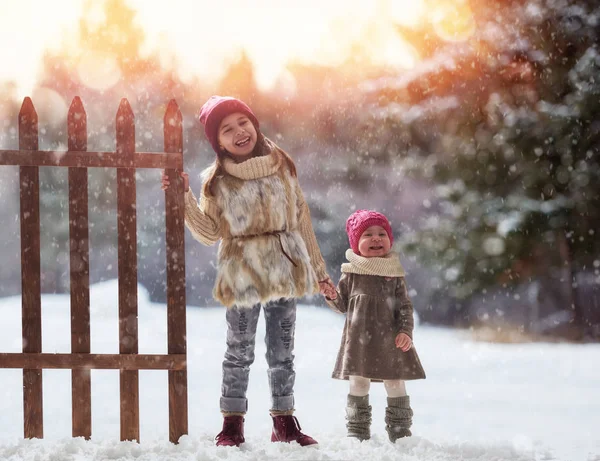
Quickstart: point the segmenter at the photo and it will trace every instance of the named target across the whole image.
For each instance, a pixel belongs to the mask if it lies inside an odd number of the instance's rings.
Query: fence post
[[[89,268],[88,197],[88,172],[86,167],[69,167],[68,172],[69,196],[70,275],[71,327],[71,353],[90,353],[90,313]],[[91,378],[90,369],[85,370],[72,370],[72,436],[90,439],[91,435]],[[74,97],[67,116],[68,130],[68,151],[87,151],[87,120],[86,113],[80,98]]]
[[[41,318],[40,250],[39,178],[39,168],[35,166],[21,166],[20,172],[21,273],[22,281],[22,327],[23,353],[42,353]],[[43,409],[42,386],[42,370],[36,369],[23,369],[24,432],[24,438],[43,438]],[[28,96],[23,102],[19,115],[19,150],[38,151],[38,117],[31,100]]]
[[[118,228],[118,268],[119,300],[119,354],[138,354],[138,309],[137,286],[137,245],[136,222],[136,193],[135,170],[133,164],[135,149],[135,134],[134,115],[128,101],[124,97],[121,101],[116,117],[116,142],[117,154],[131,160],[133,166],[117,169],[117,206]],[[139,442],[139,370],[120,370],[120,432],[121,440],[135,440]]]
[[[167,304],[168,312],[168,354],[186,354],[186,304],[185,281],[184,212],[184,200],[183,181],[176,169],[166,169],[170,182],[170,187],[165,191],[166,227]],[[187,370],[169,370],[169,440],[176,444],[181,436],[188,433]],[[175,100],[171,100],[165,113],[164,120],[164,150],[168,153],[177,153],[183,156],[182,115]]]

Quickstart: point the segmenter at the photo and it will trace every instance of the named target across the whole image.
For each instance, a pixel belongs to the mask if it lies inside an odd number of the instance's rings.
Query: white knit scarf
[[[266,141],[266,146],[269,151],[267,154],[260,156],[251,158],[240,163],[235,162],[229,158],[223,159],[223,166],[226,172],[235,177],[245,180],[249,180],[256,179],[272,175],[279,169],[282,163],[282,157],[279,153],[278,149],[271,141]]]
[[[394,252],[390,252],[384,257],[372,257],[368,258],[361,256],[355,254],[352,249],[348,249],[345,254],[349,262],[342,264],[341,269],[343,273],[351,273],[363,275],[372,275],[390,277],[401,277],[405,276],[405,272],[400,262],[398,254]]]

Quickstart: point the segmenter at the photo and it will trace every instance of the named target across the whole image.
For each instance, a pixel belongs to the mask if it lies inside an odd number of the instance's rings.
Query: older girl
[[[227,307],[227,347],[223,364],[221,411],[224,416],[223,430],[216,437],[219,446],[238,446],[244,442],[244,416],[248,408],[247,391],[250,367],[253,362],[257,323],[261,309],[265,315],[268,376],[272,400],[270,411],[273,420],[272,441],[290,442],[295,441],[304,446],[318,443],[302,432],[294,411],[294,338],[297,298],[320,292],[335,297],[335,287],[328,276],[312,227],[309,210],[298,182],[295,165],[290,156],[262,134],[256,116],[244,102],[231,97],[212,96],[201,109],[200,121],[216,154],[215,162],[203,173],[204,183],[198,201],[190,189],[187,174],[182,173],[185,191],[185,222],[194,237],[204,244],[211,245],[219,241],[217,277],[213,293],[216,299]],[[170,184],[163,173],[163,188]]]

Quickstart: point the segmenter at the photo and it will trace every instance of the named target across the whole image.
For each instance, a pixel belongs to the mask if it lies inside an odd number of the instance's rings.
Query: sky
[[[460,28],[460,24],[471,19],[465,0],[378,0],[369,2],[358,0],[267,0],[214,2],[210,0],[170,0],[167,8],[163,2],[149,2],[145,0],[127,0],[128,5],[136,11],[136,22],[145,33],[144,53],[157,52],[165,63],[177,61],[177,68],[183,79],[199,76],[208,79],[218,79],[224,72],[228,63],[237,58],[243,48],[254,63],[257,82],[262,89],[269,89],[285,72],[286,64],[292,61],[314,64],[336,65],[347,59],[358,40],[375,64],[400,68],[411,68],[419,61],[419,54],[397,34],[397,25],[412,27],[427,24],[443,35],[441,28]],[[9,80],[16,81],[19,98],[31,91],[40,68],[40,59],[46,50],[58,50],[72,37],[82,16],[90,22],[101,21],[103,0],[0,0],[0,55],[0,82]]]
[[[251,368],[245,431],[246,443],[239,448],[216,448],[213,441],[223,422],[219,410],[221,367],[225,345],[225,316],[224,307],[198,308],[187,300],[189,432],[176,446],[168,442],[167,371],[140,371],[140,444],[119,441],[118,371],[92,369],[92,441],[71,438],[70,371],[49,369],[43,372],[44,398],[44,440],[23,440],[22,371],[0,368],[0,459],[4,461],[69,461],[100,460],[141,461],[189,460],[200,461],[266,460],[377,461],[600,461],[600,438],[596,435],[600,424],[599,373],[600,344],[533,343],[497,344],[476,341],[469,331],[439,328],[416,324],[413,339],[428,378],[406,383],[414,413],[413,436],[391,445],[384,430],[385,392],[382,384],[372,384],[369,398],[373,409],[372,440],[361,443],[346,437],[344,407],[348,390],[348,382],[331,379],[345,317],[326,308],[302,304],[298,306],[295,340],[296,414],[304,431],[319,441],[318,447],[303,448],[296,444],[274,444],[270,442],[269,396],[266,369],[263,318],[259,319],[255,362]],[[116,279],[91,286],[91,348],[94,353],[118,353],[118,285]],[[69,352],[69,295],[43,295],[42,300],[43,322],[43,352]],[[138,286],[140,353],[166,353],[166,307],[149,301],[148,291]],[[21,352],[21,297],[0,298],[0,352]]]

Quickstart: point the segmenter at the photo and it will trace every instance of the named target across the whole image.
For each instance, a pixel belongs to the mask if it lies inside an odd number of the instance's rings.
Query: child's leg
[[[246,393],[248,385],[250,366],[254,360],[254,351],[257,322],[260,311],[260,303],[251,308],[240,307],[234,306],[226,309],[227,333],[227,348],[222,366],[222,395],[220,401],[220,408],[224,418],[222,431],[216,436],[217,446],[238,446],[244,442],[244,416],[247,410],[247,402]]]
[[[277,415],[292,414],[294,409],[294,387],[295,381],[294,358],[294,342],[296,315],[296,301],[293,297],[270,302],[264,306],[264,312],[266,324],[266,333],[265,337],[269,384],[271,392],[271,415]]]
[[[273,428],[271,438],[271,442],[296,442],[302,446],[318,444],[316,440],[302,432],[297,418],[293,416],[294,408],[294,387],[295,381],[294,358],[294,342],[296,315],[296,298],[282,298],[267,303],[264,307],[264,312],[266,324],[266,357],[268,364],[268,375],[272,401],[270,412],[273,422]]]
[[[355,396],[361,397],[368,396],[370,388],[370,379],[359,376],[349,376],[349,381],[350,389],[349,394]]]
[[[253,362],[255,357],[254,352],[257,323],[260,312],[260,303],[251,308],[234,306],[226,309],[226,317],[228,329],[227,334],[227,348],[222,366],[222,396],[220,402],[221,412],[225,415],[244,415],[247,410],[247,402],[246,395],[249,379],[250,366]]]
[[[386,392],[388,397],[393,398],[398,397],[402,397],[407,395],[406,390],[405,381],[401,380],[384,380],[384,384]]]
[[[405,382],[402,380],[386,380],[384,383],[387,394],[387,403],[385,419],[387,432],[390,440],[393,444],[399,438],[410,436],[412,435],[410,428],[412,425],[412,420],[413,412],[410,406],[410,398],[406,393]]]
[[[362,441],[370,438],[370,432],[372,408],[369,404],[369,399],[370,379],[357,376],[349,376],[350,391],[347,399],[346,416],[348,433],[348,437],[353,437]]]

